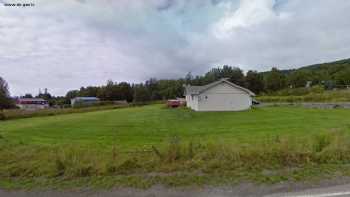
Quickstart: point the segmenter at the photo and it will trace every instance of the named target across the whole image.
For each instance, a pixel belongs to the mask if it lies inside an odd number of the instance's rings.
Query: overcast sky
[[[182,77],[187,73],[202,74],[210,68],[226,64],[240,67],[245,71],[252,69],[261,71],[270,69],[273,65],[283,69],[346,58],[350,58],[350,0],[55,0],[33,0],[34,7],[6,7],[4,3],[21,3],[21,0],[0,0],[0,75],[8,81],[12,95],[22,95],[29,92],[37,95],[39,88],[48,88],[50,92],[56,95],[63,95],[69,90],[91,85],[102,85],[109,79],[116,81],[141,82],[151,77],[162,78],[175,78]]]

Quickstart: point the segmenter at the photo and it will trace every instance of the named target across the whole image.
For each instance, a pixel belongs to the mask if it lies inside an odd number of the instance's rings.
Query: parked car
[[[167,102],[167,106],[172,108],[176,108],[181,106],[181,101],[173,99],[174,100],[168,100]]]
[[[259,105],[260,103],[261,102],[254,99],[252,101],[253,106],[254,105]]]

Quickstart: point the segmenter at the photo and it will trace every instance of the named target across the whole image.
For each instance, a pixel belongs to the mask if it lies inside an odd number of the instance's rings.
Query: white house
[[[256,95],[249,90],[235,84],[231,82],[226,79],[221,79],[221,80],[214,82],[204,86],[195,86],[185,85],[185,92],[187,107],[188,107],[196,111],[240,111],[250,109],[252,105],[252,97]]]

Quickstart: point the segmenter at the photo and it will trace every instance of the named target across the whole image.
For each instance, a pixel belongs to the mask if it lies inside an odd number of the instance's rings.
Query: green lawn
[[[307,109],[292,107],[277,107],[261,108],[243,112],[195,112],[185,109],[168,109],[160,105],[152,105],[148,106],[128,108],[94,112],[14,120],[0,122],[0,135],[10,141],[20,142],[26,144],[49,145],[71,144],[86,145],[97,147],[102,147],[116,145],[124,149],[140,147],[147,145],[157,145],[167,143],[172,136],[179,136],[182,140],[219,141],[227,141],[235,143],[252,143],[256,141],[277,136],[286,136],[303,137],[336,129],[349,130],[350,126],[350,110],[339,109],[331,110]]]
[[[340,109],[323,110],[319,109],[307,109],[299,107],[270,107],[254,109],[243,112],[194,112],[187,109],[169,109],[160,104],[141,107],[135,107],[94,112],[0,121],[0,188],[24,188],[47,187],[61,188],[88,187],[149,187],[153,185],[164,184],[170,186],[207,185],[233,184],[242,181],[265,182],[295,181],[338,176],[350,176],[350,150],[350,110]],[[150,145],[154,145],[150,152],[135,151]],[[181,141],[174,141],[174,136],[180,137]]]

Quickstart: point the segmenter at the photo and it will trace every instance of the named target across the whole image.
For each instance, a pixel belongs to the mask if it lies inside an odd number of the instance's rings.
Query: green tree
[[[117,85],[121,88],[120,89],[122,97],[121,101],[122,100],[126,100],[128,102],[132,102],[133,100],[133,90],[131,86],[129,86],[131,85],[125,82],[122,82]]]
[[[21,97],[23,98],[34,98],[32,94],[28,93],[27,93],[23,96]]]
[[[35,97],[40,98],[41,98],[49,101],[53,98],[51,94],[50,94],[46,88],[45,89],[44,93],[40,93]]]
[[[110,101],[117,100],[122,100],[119,86],[111,80],[109,80],[108,79],[107,84],[105,87],[105,99]]]
[[[305,86],[307,83],[307,81],[311,80],[307,71],[302,70],[298,70],[293,72],[287,76],[288,85],[292,85],[291,86],[296,88],[301,87],[305,87]]]
[[[256,71],[251,71],[251,70],[247,72],[245,79],[245,83],[247,88],[257,94],[261,93],[264,89],[264,85],[263,76]]]
[[[185,80],[186,84],[191,84],[192,81],[194,77],[193,76],[191,72],[188,72],[185,77]]]
[[[350,85],[350,68],[346,69],[345,69],[339,72],[335,75],[335,80],[337,85],[345,86],[346,85]]]
[[[276,91],[282,89],[286,87],[286,78],[284,74],[276,68],[275,67],[266,75],[265,82],[266,90],[269,91]]]
[[[245,80],[243,72],[240,68],[236,67],[234,67],[230,72],[230,78],[229,76],[230,81],[236,84],[241,86],[245,86]],[[225,77],[226,77],[226,75],[222,75]]]
[[[205,74],[203,78],[198,78],[203,81],[199,84],[202,85],[207,84],[218,80],[222,78],[227,78],[232,82],[238,85],[244,86],[244,76],[243,72],[240,68],[236,67],[232,67],[227,65],[224,65],[221,69],[220,67],[211,69],[210,71]]]
[[[145,86],[147,90],[148,91],[151,98],[151,100],[158,100],[162,99],[162,97],[159,91],[159,83],[157,79],[155,78],[151,78],[145,82]]]
[[[149,101],[151,100],[151,96],[150,93],[145,85],[141,84],[138,84],[134,86],[134,94],[133,99],[134,97],[134,102],[144,102]]]
[[[1,77],[0,78],[0,109],[5,109],[10,108],[14,106],[14,104],[11,98],[10,99],[10,95],[7,82]]]
[[[97,87],[89,86],[85,88],[83,87],[82,86],[79,92],[79,96],[86,97],[97,97],[98,92],[99,88],[100,87]]]
[[[184,89],[183,84],[189,84],[185,82],[187,81],[186,80],[182,80],[180,79],[178,80],[160,80],[158,81],[159,91],[160,96],[161,94],[162,99],[172,99],[178,97],[183,97]]]

